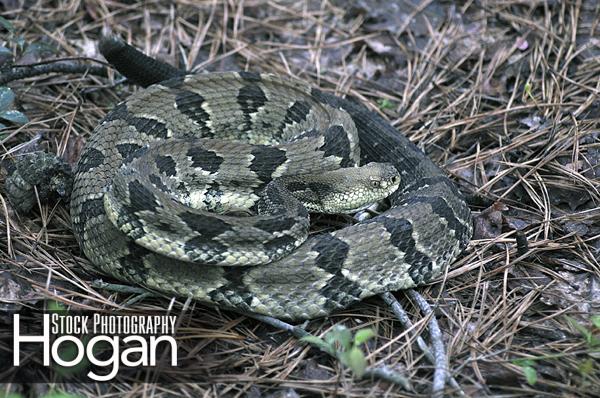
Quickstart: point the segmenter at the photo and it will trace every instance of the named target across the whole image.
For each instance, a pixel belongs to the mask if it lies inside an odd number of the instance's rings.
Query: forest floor
[[[448,369],[466,396],[600,396],[600,17],[600,6],[594,1],[535,1],[503,0],[454,2],[374,0],[271,1],[177,0],[172,2],[0,0],[0,78],[12,66],[59,60],[108,71],[96,46],[102,31],[112,31],[145,52],[182,69],[201,71],[248,70],[292,75],[330,92],[354,98],[380,114],[446,170],[467,197],[474,216],[475,236],[466,251],[440,280],[417,289],[435,309],[447,351]],[[146,384],[138,382],[56,385],[57,389],[81,396],[246,396],[250,397],[359,396],[429,396],[434,370],[414,341],[419,334],[427,340],[427,318],[402,290],[394,294],[409,313],[415,328],[405,331],[382,299],[375,297],[326,318],[302,324],[305,329],[320,337],[339,324],[354,331],[369,327],[377,333],[364,347],[368,366],[392,369],[412,381],[411,392],[383,380],[359,379],[337,361],[280,330],[238,314],[166,297],[147,297],[129,307],[141,311],[164,310],[178,315],[187,335],[179,347],[187,356],[177,384]],[[0,176],[0,300],[5,315],[58,302],[69,308],[120,309],[132,295],[116,294],[91,284],[95,278],[71,231],[68,207],[62,202],[41,204],[29,215],[16,214],[2,188],[7,173],[2,169]],[[4,166],[23,153],[39,150],[57,154],[74,165],[92,129],[115,104],[137,89],[110,70],[107,78],[91,73],[51,73],[0,83],[0,155]],[[52,387],[41,383],[33,388],[4,383],[4,391],[36,396]],[[447,386],[448,396],[459,396],[458,389]],[[9,102],[6,87],[11,88],[16,100]]]

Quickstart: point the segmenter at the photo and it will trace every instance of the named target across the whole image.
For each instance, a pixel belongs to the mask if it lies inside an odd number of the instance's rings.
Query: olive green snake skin
[[[87,143],[77,167],[71,199],[71,213],[74,232],[85,255],[104,273],[156,290],[246,312],[254,312],[285,319],[303,319],[323,316],[370,296],[427,283],[440,275],[468,243],[472,232],[470,212],[454,184],[424,154],[384,120],[359,104],[322,92],[294,79],[248,72],[187,75],[144,56],[128,46],[114,40],[103,42],[102,53],[124,74],[148,86],[114,108],[99,125]],[[372,162],[391,164],[401,178],[389,173],[372,187],[393,186],[389,209],[376,217],[333,232],[311,235],[302,243],[295,238],[307,229],[306,209],[271,183],[288,175],[317,174]],[[286,202],[285,211],[273,210],[267,215],[240,217],[234,222],[223,211],[261,207],[258,191],[269,190],[274,202]],[[237,187],[253,198],[245,207],[234,201]],[[311,198],[320,184],[315,181],[308,191]],[[123,61],[119,51],[125,51],[131,59]],[[291,183],[286,188],[304,190]]]

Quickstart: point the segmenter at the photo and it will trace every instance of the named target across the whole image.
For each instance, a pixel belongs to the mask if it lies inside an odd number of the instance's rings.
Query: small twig
[[[519,230],[516,233],[517,254],[518,256],[522,256],[526,254],[528,252],[529,248],[527,237],[523,231]]]
[[[90,87],[86,87],[81,89],[82,96],[83,95],[89,95],[96,92],[103,90],[112,89],[128,81],[128,79],[124,77],[118,77],[120,78],[115,78],[114,82],[108,84]]]
[[[380,296],[390,307],[392,311],[402,325],[404,329],[409,330],[413,328],[413,324],[408,315],[401,305],[392,293],[387,292],[380,295]],[[416,336],[416,341],[419,348],[431,364],[435,365],[436,361],[429,347],[425,341],[421,336]],[[446,380],[459,396],[466,396],[466,395],[454,377],[448,372]]]
[[[91,286],[98,289],[108,290],[117,293],[135,294],[129,299],[122,304],[123,307],[129,307],[136,303],[141,301],[146,298],[151,297],[155,297],[158,295],[153,292],[140,287],[120,284],[115,284],[104,282],[100,279],[92,281]]]
[[[118,293],[139,294],[143,294],[152,293],[145,289],[140,287],[128,285],[108,283],[99,279],[93,281],[90,285],[95,288],[109,290]]]
[[[308,332],[301,327],[292,325],[278,319],[269,316],[258,314],[253,313],[239,312],[239,313],[252,318],[289,333],[295,337],[299,339],[303,337],[311,335],[312,334]]]
[[[390,369],[385,366],[375,368],[371,367],[367,368],[363,376],[363,379],[377,379],[389,382],[398,385],[403,386],[401,387],[408,391],[413,391],[412,385],[408,379],[401,375],[397,372]]]
[[[374,367],[368,367],[363,375],[363,379],[377,379],[389,382],[400,386],[408,391],[413,391],[412,385],[409,380],[400,374],[386,367],[372,368]],[[258,314],[248,313],[243,313],[243,315],[247,316],[289,333],[299,339],[306,336],[310,336],[313,335],[300,327],[292,325],[272,317]],[[339,359],[333,355],[332,355],[334,358]],[[330,353],[325,352],[330,355]]]
[[[419,293],[412,289],[408,289],[407,292],[410,297],[415,301],[423,314],[427,316],[431,315],[429,323],[429,333],[432,343],[435,366],[432,393],[432,397],[438,398],[442,398],[444,393],[446,377],[447,377],[447,359],[443,342],[442,335],[439,325],[431,307],[423,297]]]
[[[13,81],[35,76],[52,73],[71,74],[90,74],[104,77],[108,77],[107,68],[103,66],[94,66],[82,64],[70,63],[56,63],[54,64],[47,64],[15,68],[7,72],[0,75],[0,85],[2,85]]]
[[[147,292],[142,293],[134,296],[128,300],[123,303],[122,306],[127,307],[129,307],[136,303],[141,301],[145,299],[145,298],[157,296],[152,292],[147,291]]]

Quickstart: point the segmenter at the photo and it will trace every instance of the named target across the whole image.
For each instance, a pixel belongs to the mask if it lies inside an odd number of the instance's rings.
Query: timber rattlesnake
[[[154,289],[223,306],[288,319],[315,318],[379,293],[412,287],[427,282],[441,274],[467,244],[472,232],[469,210],[453,183],[417,148],[379,116],[353,102],[313,89],[301,82],[282,77],[246,72],[185,75],[169,66],[149,58],[116,39],[105,39],[101,44],[102,53],[125,75],[149,87],[136,93],[113,109],[95,130],[83,152],[77,168],[71,200],[71,213],[75,235],[88,258],[105,273]],[[235,187],[243,180],[251,180],[251,187],[243,188],[254,198],[250,206],[257,204],[257,189],[275,189],[269,182],[276,177],[349,167],[356,163],[387,162],[400,172],[400,188],[391,195],[391,207],[381,215],[334,232],[313,235],[299,246],[294,228],[306,229],[301,220],[306,210],[292,199],[288,214],[275,210],[272,217],[239,217],[246,222],[245,239],[239,239],[242,228],[229,223],[227,216],[213,215],[211,219],[191,207],[205,206],[215,211],[236,210],[239,205],[222,204],[237,194],[212,178],[220,174]],[[229,247],[239,243],[253,253],[244,259],[264,265],[239,265]],[[286,249],[266,259],[264,252],[276,243]],[[175,259],[174,253],[189,261]],[[190,189],[193,184],[201,195]]]

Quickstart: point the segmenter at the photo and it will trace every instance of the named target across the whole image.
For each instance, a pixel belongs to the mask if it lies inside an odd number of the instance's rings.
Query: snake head
[[[400,175],[396,168],[389,163],[377,163],[373,162],[363,166],[368,174],[368,186],[375,191],[380,191],[385,198],[398,189],[400,182]]]
[[[359,167],[344,168],[313,175],[298,176],[284,179],[286,187],[296,198],[300,200],[309,211],[329,214],[346,213],[354,213],[384,199],[399,188],[400,180],[400,174],[394,166],[388,163],[377,163],[373,162]]]
[[[383,163],[373,162],[356,168],[342,169],[339,171],[348,173],[348,182],[352,181],[352,183],[347,183],[346,190],[343,197],[340,213],[354,213],[368,207],[373,204],[386,198],[398,189],[400,184],[400,175],[397,169],[391,163]]]

